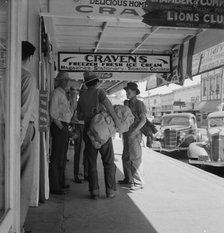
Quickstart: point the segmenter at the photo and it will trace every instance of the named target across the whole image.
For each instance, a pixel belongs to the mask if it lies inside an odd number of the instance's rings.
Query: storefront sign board
[[[93,16],[93,15],[114,17],[117,18],[131,18],[129,19],[137,18],[141,19],[141,17],[146,13],[143,9],[146,5],[145,0],[62,0],[55,0],[50,2],[50,13],[57,13],[65,15],[76,15]]]
[[[224,42],[219,44],[205,50],[201,52],[194,55],[193,54],[192,71],[192,75],[196,75],[222,66],[224,66]]]
[[[48,131],[49,123],[48,106],[48,91],[42,90],[40,90],[39,95],[39,130],[40,132],[44,132]]]
[[[87,70],[91,70],[97,72],[116,72],[149,73],[171,73],[171,55],[163,54],[165,55],[147,54],[108,54],[86,53],[73,53],[61,52],[58,54],[58,58],[59,70],[61,71],[78,72],[82,72]]]
[[[163,26],[183,27],[204,28],[213,28],[224,29],[224,1],[210,0],[146,0],[146,8],[144,8],[148,13],[142,17],[144,17],[143,23],[144,22],[150,25]]]

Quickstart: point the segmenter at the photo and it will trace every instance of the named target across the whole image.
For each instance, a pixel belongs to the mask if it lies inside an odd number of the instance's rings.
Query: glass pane
[[[7,55],[7,26],[8,16],[7,18],[8,5],[7,0],[0,0],[0,217],[1,217],[5,210],[5,118],[6,108],[5,110],[6,102],[5,94],[6,86],[6,77]]]

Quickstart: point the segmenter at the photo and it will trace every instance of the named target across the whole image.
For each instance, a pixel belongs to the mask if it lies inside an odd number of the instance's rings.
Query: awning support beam
[[[131,51],[131,53],[135,53],[145,42],[149,39],[151,35],[159,29],[160,28],[156,26],[151,28],[151,32],[149,34],[145,34],[143,37],[141,42],[136,44],[135,48]]]
[[[98,41],[96,44],[96,46],[94,52],[95,53],[98,51],[100,44],[102,40],[103,34],[104,33],[107,26],[108,22],[103,22],[102,27],[102,29],[100,33],[99,32]]]

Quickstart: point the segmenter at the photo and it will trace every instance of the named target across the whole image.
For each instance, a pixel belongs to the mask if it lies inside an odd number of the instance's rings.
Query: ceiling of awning
[[[99,16],[89,17],[77,15],[62,15],[49,12],[47,5],[48,0],[42,0],[41,16],[43,16],[46,29],[49,35],[55,53],[60,52],[69,52],[114,53],[138,53],[142,54],[159,53],[163,53],[171,50],[175,46],[183,43],[199,33],[202,30],[190,28],[157,27],[144,24],[140,19],[131,19],[115,18],[103,16]],[[127,81],[143,81],[151,74],[139,73],[112,73],[112,77],[109,79],[104,79],[101,84],[101,87],[105,89],[108,93],[112,93],[122,88]],[[82,80],[82,73],[71,72],[70,75],[73,79],[78,81]]]

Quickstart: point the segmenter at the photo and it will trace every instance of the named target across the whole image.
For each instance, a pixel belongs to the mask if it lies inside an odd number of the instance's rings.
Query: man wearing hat
[[[104,167],[104,171],[106,194],[107,198],[111,198],[115,197],[116,181],[115,182],[116,167],[114,163],[114,154],[112,141],[111,137],[100,149],[95,149],[90,140],[87,134],[90,124],[91,120],[98,112],[98,103],[104,105],[109,113],[113,119],[117,128],[119,128],[119,122],[115,112],[111,103],[102,89],[97,89],[97,85],[99,80],[95,73],[86,71],[88,72],[84,72],[84,80],[88,90],[81,95],[79,99],[77,108],[78,116],[78,120],[84,120],[85,124],[84,135],[84,139],[86,147],[85,150],[86,150],[88,165],[88,175],[89,187],[90,195],[92,199],[97,199],[99,196],[98,173],[97,172],[97,156],[99,151],[101,155]]]
[[[69,101],[65,93],[68,89],[69,76],[67,72],[59,72],[55,80],[58,82],[58,87],[52,92],[50,104],[51,127],[50,127],[52,139],[52,153],[50,159],[49,173],[50,187],[50,192],[53,194],[59,194],[57,195],[65,194],[65,191],[62,189],[69,188],[69,185],[65,185],[65,173],[66,157],[68,146],[69,138],[68,127],[75,108],[75,101],[72,95]]]
[[[71,120],[71,122],[73,125],[73,127],[77,135],[77,136],[74,140],[74,163],[73,167],[74,181],[76,183],[82,183],[82,181],[81,177],[83,176],[86,181],[88,179],[88,175],[86,158],[86,154],[83,153],[85,152],[84,147],[85,147],[83,139],[84,125],[84,121],[82,121],[78,120],[77,115],[77,109],[75,109],[75,111]],[[81,88],[78,90],[73,90],[77,95],[77,102],[78,100],[78,95],[81,96],[87,89],[87,87],[83,84]]]
[[[127,104],[131,110],[135,118],[134,122],[127,132],[123,134],[123,142],[124,144],[122,157],[124,176],[124,180],[119,181],[120,184],[126,184],[131,185],[130,189],[135,190],[143,188],[144,184],[143,176],[142,155],[141,143],[142,139],[142,135],[140,130],[144,125],[146,121],[146,110],[145,106],[143,102],[137,99],[137,97],[140,93],[137,84],[133,82],[129,82],[124,89],[126,93],[128,101]]]

